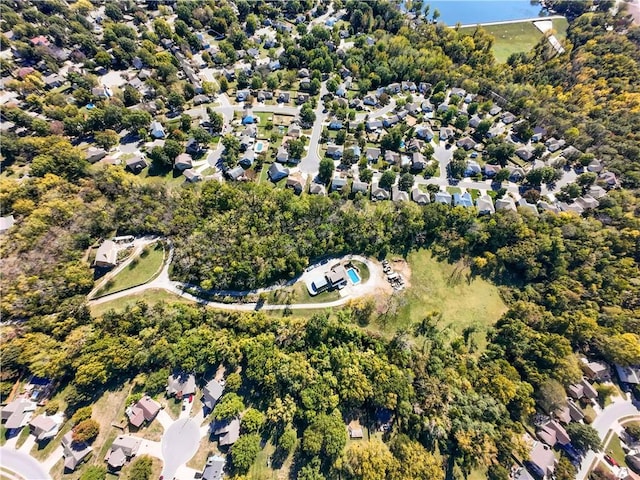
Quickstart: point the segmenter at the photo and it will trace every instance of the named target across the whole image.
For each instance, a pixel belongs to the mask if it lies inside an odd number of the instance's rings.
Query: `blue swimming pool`
[[[354,268],[347,269],[347,273],[351,281],[354,285],[358,284],[361,280],[357,272]]]
[[[264,144],[261,142],[257,142],[255,148],[255,150],[258,154],[259,153],[263,150]]]

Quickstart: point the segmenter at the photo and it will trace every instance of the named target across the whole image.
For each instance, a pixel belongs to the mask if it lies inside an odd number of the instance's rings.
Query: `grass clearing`
[[[172,303],[177,303],[194,304],[194,302],[189,301],[178,295],[159,289],[150,289],[140,293],[127,296],[107,302],[90,306],[93,317],[99,317],[110,310],[121,311],[128,307],[135,306],[137,302],[144,301],[147,305],[151,306],[161,302]]]
[[[163,265],[164,259],[164,246],[159,242],[154,244],[147,246],[138,257],[134,259],[121,271],[107,282],[104,287],[99,290],[98,296],[106,295],[147,283],[155,277],[160,271]]]
[[[428,313],[436,311],[442,315],[439,325],[442,328],[449,327],[459,334],[467,327],[476,327],[479,338],[474,339],[480,348],[484,345],[486,329],[497,321],[507,308],[500,296],[498,287],[480,278],[470,278],[470,269],[460,263],[453,265],[438,261],[429,250],[419,250],[409,254],[407,260],[411,270],[410,285],[405,291],[391,297],[397,299],[396,315],[391,315],[392,323],[382,325],[382,332],[394,332],[401,328],[407,328],[424,318]]]
[[[543,34],[538,30],[532,22],[516,22],[507,24],[489,25],[481,27],[486,31],[494,36],[493,52],[497,61],[504,64],[512,53],[528,52],[543,38]],[[552,19],[554,29],[556,33],[556,37],[561,41],[566,37],[566,32],[568,24],[567,19]],[[460,28],[461,32],[472,35],[476,29],[475,25],[474,27]]]
[[[282,305],[300,303],[322,303],[337,300],[341,297],[337,290],[330,291],[326,291],[314,296],[311,296],[308,291],[304,282],[298,282],[291,287],[275,290],[269,294],[267,301],[269,304]]]

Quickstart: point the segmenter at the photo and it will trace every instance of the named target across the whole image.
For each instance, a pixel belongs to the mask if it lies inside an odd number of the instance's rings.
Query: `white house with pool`
[[[358,271],[356,267],[349,263],[345,265],[339,263],[326,270],[319,269],[315,272],[309,274],[305,281],[307,289],[310,295],[314,296],[325,291],[335,289],[340,290],[348,286],[349,284],[354,285],[361,283],[361,279]]]

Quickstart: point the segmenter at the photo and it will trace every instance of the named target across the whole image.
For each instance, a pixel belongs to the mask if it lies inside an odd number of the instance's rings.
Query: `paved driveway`
[[[49,474],[45,471],[40,463],[28,455],[22,452],[4,447],[0,449],[0,464],[6,469],[17,474],[27,480],[47,480],[51,478]]]
[[[200,435],[199,426],[190,418],[176,420],[166,431],[162,438],[161,445],[162,454],[164,461],[164,467],[162,473],[163,478],[168,480],[174,478],[179,468],[189,460],[191,459],[198,449],[200,440]]]

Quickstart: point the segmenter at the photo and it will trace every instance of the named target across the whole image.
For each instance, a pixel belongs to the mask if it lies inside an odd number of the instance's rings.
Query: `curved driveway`
[[[367,282],[348,287],[350,290],[349,294],[335,301],[314,303],[283,305],[259,305],[255,303],[235,303],[231,304],[212,301],[188,293],[183,290],[192,286],[169,280],[168,270],[173,256],[173,249],[171,249],[169,258],[162,271],[152,282],[98,298],[88,303],[95,305],[114,300],[151,289],[162,289],[173,293],[191,301],[223,310],[243,311],[297,309],[317,309],[337,307],[343,305],[356,298],[374,294],[384,283],[382,269],[380,265],[371,261],[365,257],[353,255],[332,259],[333,263],[344,260],[356,260],[365,264],[369,270],[370,276]],[[283,286],[279,285],[250,291],[228,291],[220,290],[209,292],[216,295],[225,296],[229,295],[239,297],[269,292],[290,286],[304,279],[305,275],[321,265],[328,269],[330,263],[324,265],[317,263],[308,268],[301,276],[294,279]]]
[[[14,473],[27,480],[48,480],[52,477],[45,471],[40,463],[32,457],[22,452],[10,448],[2,447],[0,450],[0,465],[5,469],[9,470]]]
[[[191,418],[184,418],[176,421],[167,429],[162,438],[161,447],[164,464],[162,472],[162,477],[168,479],[173,479],[179,467],[191,459],[198,449],[200,441],[200,432],[199,427]]]

